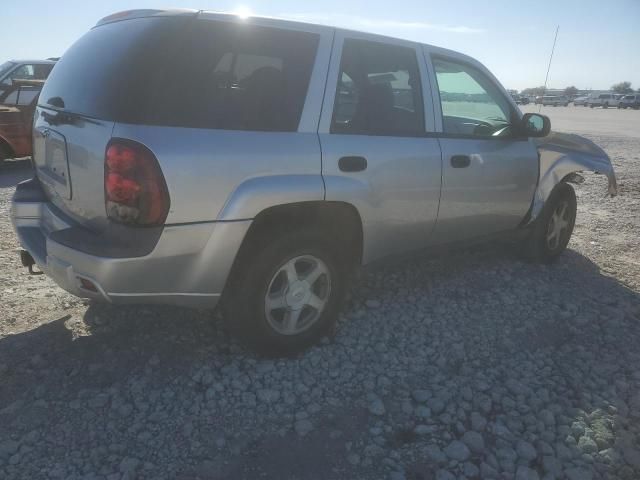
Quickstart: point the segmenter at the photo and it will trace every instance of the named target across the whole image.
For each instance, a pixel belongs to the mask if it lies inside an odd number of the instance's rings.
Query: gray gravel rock
[[[370,413],[377,416],[381,416],[385,414],[386,410],[384,404],[381,399],[377,397],[374,397],[370,400],[368,408]]]
[[[435,480],[456,480],[456,476],[450,472],[446,470],[441,469],[436,472]]]
[[[593,453],[598,451],[598,447],[595,441],[591,438],[583,434],[579,439],[577,444],[579,449],[586,453]]]
[[[524,466],[519,466],[516,471],[515,480],[539,480],[540,477],[536,471],[528,467]]]
[[[416,389],[418,390],[413,390],[411,395],[414,400],[419,403],[424,403],[430,398],[431,394],[428,390],[420,389]]]
[[[530,443],[524,440],[519,440],[516,445],[516,450],[518,457],[529,462],[534,461],[537,457],[537,452],[534,446]]]
[[[470,417],[471,419],[471,428],[476,431],[481,432],[486,428],[487,422],[487,421],[480,413],[476,412],[472,412]]]
[[[579,467],[570,467],[572,468],[564,469],[564,473],[567,479],[568,480],[592,480],[593,476],[593,472],[585,468]]]
[[[485,447],[485,443],[483,438],[481,434],[477,432],[473,431],[466,431],[461,440],[472,452],[478,454],[483,452]]]
[[[306,419],[302,419],[295,422],[294,428],[297,434],[301,436],[305,436],[313,430],[313,425],[310,420]]]
[[[450,458],[462,462],[466,460],[470,457],[471,453],[468,447],[462,442],[457,440],[454,440],[444,449],[444,453]]]

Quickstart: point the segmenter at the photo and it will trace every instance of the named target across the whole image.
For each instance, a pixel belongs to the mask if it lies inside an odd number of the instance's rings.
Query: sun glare
[[[233,11],[233,13],[242,19],[246,19],[250,17],[252,14],[252,12],[250,8],[246,6],[237,6]]]

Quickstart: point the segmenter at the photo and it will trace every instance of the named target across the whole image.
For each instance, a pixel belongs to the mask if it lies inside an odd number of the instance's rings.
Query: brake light
[[[104,187],[105,191],[105,205],[108,218],[118,222],[134,225],[148,226],[159,225],[165,222],[169,209],[170,202],[166,183],[156,158],[150,150],[137,142],[121,139],[112,139],[107,146],[105,157]]]

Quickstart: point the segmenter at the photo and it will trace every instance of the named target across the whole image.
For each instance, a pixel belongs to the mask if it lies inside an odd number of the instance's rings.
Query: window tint
[[[420,80],[415,51],[410,48],[389,45],[375,42],[356,40],[345,40],[342,55],[331,129],[331,133],[401,136],[416,136],[424,133],[424,118]]]
[[[134,123],[144,121],[149,92],[160,79],[158,69],[165,64],[187,21],[182,17],[164,18],[152,17],[127,20],[109,23],[93,28],[73,44],[58,61],[48,77],[40,97],[40,103],[96,118]]]
[[[158,124],[202,128],[267,131],[293,131],[297,130],[306,95],[320,37],[314,34],[240,24],[206,21],[196,21],[180,52],[165,70],[163,87],[156,94],[162,101],[156,101],[153,122]]]
[[[510,129],[504,129],[510,124],[511,110],[507,101],[493,81],[471,66],[435,57],[433,61],[439,90],[442,109],[444,132],[449,134],[483,136],[507,135]],[[551,99],[555,97],[544,97],[544,99]]]

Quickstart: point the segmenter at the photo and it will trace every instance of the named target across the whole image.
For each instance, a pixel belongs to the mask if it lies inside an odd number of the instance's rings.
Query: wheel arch
[[[321,230],[335,245],[342,261],[347,262],[352,270],[361,265],[363,252],[363,233],[362,220],[358,211],[355,206],[346,202],[321,200],[286,203],[265,208],[256,215],[243,239],[233,263],[225,291],[233,287],[237,275],[244,270],[252,251],[271,238],[279,233],[304,228],[315,228]]]
[[[588,139],[577,135],[552,132],[549,136],[538,140],[537,147],[540,158],[540,169],[538,185],[535,192],[527,225],[537,218],[549,197],[556,186],[563,183],[581,184],[585,179],[578,173],[586,171],[606,175],[608,182],[608,194],[612,196],[617,195],[617,183],[615,173],[609,157],[602,149]]]

